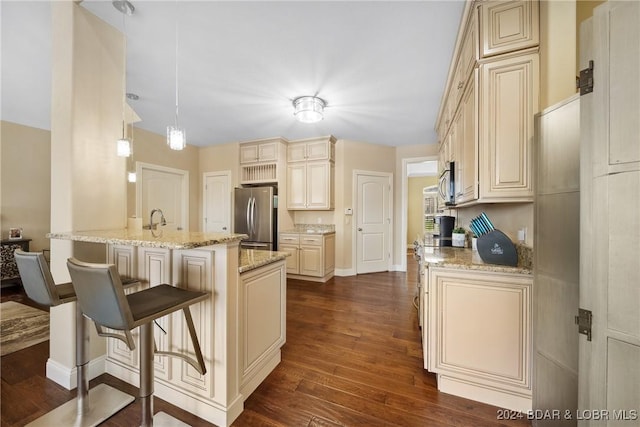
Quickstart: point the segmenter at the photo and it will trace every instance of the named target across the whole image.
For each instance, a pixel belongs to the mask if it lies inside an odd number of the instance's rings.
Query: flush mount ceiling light
[[[294,115],[299,122],[306,123],[314,123],[323,120],[323,111],[327,104],[323,99],[313,96],[302,96],[293,100],[294,111]]]
[[[176,12],[175,37],[176,41],[175,48],[175,101],[175,124],[172,126],[167,126],[167,143],[170,149],[175,150],[181,150],[185,148],[186,144],[186,133],[184,129],[179,127],[178,122],[178,49],[178,26],[177,3],[176,1]]]

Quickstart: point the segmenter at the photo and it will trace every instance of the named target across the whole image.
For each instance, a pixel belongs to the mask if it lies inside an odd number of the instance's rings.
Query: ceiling
[[[291,140],[331,134],[338,138],[394,146],[437,142],[434,126],[464,5],[464,1],[244,1],[131,1],[136,9],[134,14],[125,18],[109,1],[85,0],[81,5],[114,27],[125,30],[127,37],[127,91],[138,95],[140,100],[128,102],[142,120],[135,126],[160,134],[174,121],[176,82],[176,22],[178,26],[178,62],[179,124],[185,128],[189,145],[202,146],[280,136]],[[2,119],[44,129],[50,129],[51,55],[51,4],[40,1],[4,1],[0,5],[2,17]],[[303,95],[316,95],[327,101],[324,120],[316,124],[299,124],[293,117],[292,99]]]

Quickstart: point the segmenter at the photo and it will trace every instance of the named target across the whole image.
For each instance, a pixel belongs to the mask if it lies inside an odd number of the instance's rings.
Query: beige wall
[[[540,111],[565,99],[576,92],[575,84],[576,68],[576,3],[572,1],[542,0],[540,6]]]
[[[422,238],[424,233],[423,196],[423,188],[438,184],[438,178],[434,176],[424,176],[422,177],[409,177],[407,188],[407,235],[406,239],[407,243],[407,247],[413,247],[413,242],[417,236]]]
[[[132,168],[134,162],[139,162],[189,171],[189,231],[201,231],[201,210],[200,205],[201,191],[201,175],[199,171],[199,148],[189,145],[183,150],[179,151],[171,150],[166,143],[166,136],[135,128],[133,132],[133,155],[128,161],[128,167]],[[135,215],[142,216],[144,224],[147,213],[136,213],[136,184],[127,183],[127,216],[130,217]],[[126,183],[126,175],[120,179]]]
[[[39,129],[3,121],[0,125],[0,157],[1,161],[0,172],[0,207],[1,235],[4,240],[8,237],[9,227],[23,227],[23,236],[32,239],[30,243],[30,251],[41,251],[50,247],[49,240],[44,236],[49,232],[51,196],[50,131]]]
[[[114,144],[121,134],[122,101],[123,97],[122,76],[124,68],[122,35],[115,29],[97,18],[74,2],[52,2],[52,97],[51,136],[51,229],[55,231],[124,228],[126,216],[126,162],[115,155]],[[59,380],[71,382],[69,373],[75,364],[75,342],[73,332],[75,328],[75,311],[72,303],[51,308],[51,333],[56,335],[50,341],[50,362],[47,369],[51,368],[60,375]],[[51,268],[54,279],[58,282],[70,280],[65,261],[70,256],[93,260],[95,255],[101,253],[104,260],[104,247],[98,244],[96,248],[75,248],[70,241],[51,240]],[[91,340],[91,359],[105,353],[105,341],[94,336]]]

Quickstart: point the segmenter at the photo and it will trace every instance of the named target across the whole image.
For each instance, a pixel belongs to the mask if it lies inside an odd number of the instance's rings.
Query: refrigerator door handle
[[[251,210],[251,217],[252,239],[256,238],[255,234],[256,232],[256,222],[255,213],[256,205],[256,201],[255,197],[252,197],[251,200],[252,205]]]
[[[251,237],[252,232],[251,227],[251,198],[249,198],[247,202],[246,217],[247,229],[249,236],[250,239]]]

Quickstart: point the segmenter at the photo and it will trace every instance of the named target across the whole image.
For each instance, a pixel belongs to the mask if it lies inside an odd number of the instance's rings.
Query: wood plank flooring
[[[245,409],[232,426],[297,426],[306,427],[359,426],[529,426],[527,421],[498,421],[496,407],[438,392],[435,377],[423,369],[421,342],[416,311],[412,304],[415,288],[415,262],[408,256],[408,273],[390,272],[335,278],[324,284],[293,280],[287,282],[287,341],[282,351],[282,362],[245,402]],[[76,395],[45,378],[45,368],[48,352],[48,341],[1,358],[1,426],[23,426]],[[125,427],[140,425],[139,405],[137,401],[106,421],[103,425]],[[163,411],[193,426],[207,426],[211,424],[155,397],[155,411]],[[90,386],[105,383],[137,396],[136,388],[105,374],[92,381]],[[27,299],[18,289],[2,289],[2,301]]]

